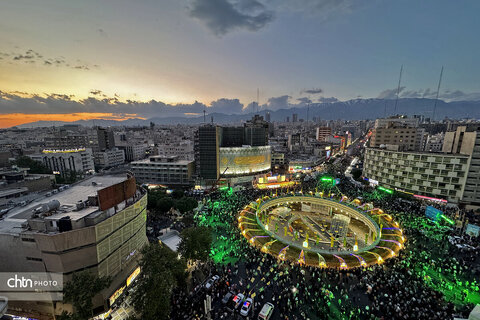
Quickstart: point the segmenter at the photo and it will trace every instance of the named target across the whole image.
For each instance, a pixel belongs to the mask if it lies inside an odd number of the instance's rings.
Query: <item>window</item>
[[[29,261],[36,261],[41,262],[44,260],[40,258],[31,257],[27,257],[25,258]]]

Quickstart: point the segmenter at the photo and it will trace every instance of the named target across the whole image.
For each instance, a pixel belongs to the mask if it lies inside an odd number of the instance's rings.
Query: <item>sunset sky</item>
[[[416,0],[389,1],[377,0],[105,0],[99,1],[47,0],[0,1],[0,128],[39,120],[118,119],[159,116],[170,114],[198,113],[205,105],[219,112],[239,113],[256,98],[256,91],[260,88],[260,104],[272,108],[301,103],[303,97],[314,102],[390,96],[397,84],[400,65],[404,66],[402,97],[434,96],[441,66],[445,67],[441,96],[444,100],[480,100],[480,44],[478,40],[480,0]]]

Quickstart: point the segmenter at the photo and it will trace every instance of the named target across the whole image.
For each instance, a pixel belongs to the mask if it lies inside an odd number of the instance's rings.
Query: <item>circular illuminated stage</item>
[[[405,239],[397,222],[393,221],[392,217],[378,208],[373,208],[371,204],[363,204],[358,198],[352,201],[345,197],[339,199],[323,197],[322,193],[265,197],[249,204],[239,212],[238,223],[242,234],[249,240],[250,244],[282,260],[287,260],[307,265],[345,269],[381,263],[397,254],[402,247]]]

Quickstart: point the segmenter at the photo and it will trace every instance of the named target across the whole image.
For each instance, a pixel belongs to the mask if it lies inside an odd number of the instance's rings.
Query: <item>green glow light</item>
[[[440,217],[447,221],[449,223],[453,225],[454,223],[454,221],[450,219],[443,215],[440,216]]]
[[[387,193],[392,194],[393,194],[393,190],[387,188],[381,187],[383,186],[378,186],[378,189]]]

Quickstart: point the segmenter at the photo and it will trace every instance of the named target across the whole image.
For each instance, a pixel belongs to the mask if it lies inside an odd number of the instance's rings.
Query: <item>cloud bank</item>
[[[190,16],[197,19],[201,22],[212,32],[217,36],[222,36],[234,30],[242,29],[250,31],[257,31],[264,27],[274,19],[273,12],[267,9],[261,2],[254,0],[193,0],[188,8]]]

